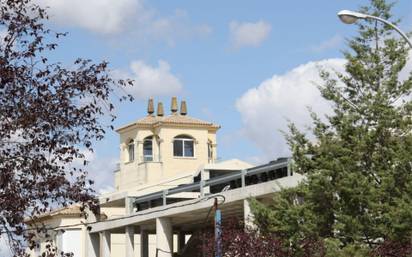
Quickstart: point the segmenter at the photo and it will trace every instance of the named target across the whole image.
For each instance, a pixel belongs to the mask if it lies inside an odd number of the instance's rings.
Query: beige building
[[[51,235],[54,243],[61,251],[74,253],[74,257],[148,257],[195,256],[197,242],[193,239],[198,230],[214,217],[210,215],[213,205],[213,199],[218,199],[224,216],[241,218],[247,223],[250,212],[247,197],[258,197],[262,200],[270,200],[273,192],[284,187],[294,186],[301,180],[301,176],[292,173],[289,167],[289,159],[281,159],[262,166],[255,167],[245,162],[236,159],[224,161],[217,161],[217,145],[216,134],[220,126],[188,116],[186,102],[182,101],[179,108],[176,97],[171,100],[170,114],[166,115],[162,103],[158,103],[155,111],[153,99],[149,100],[146,116],[116,130],[120,138],[120,155],[118,167],[114,173],[115,192],[99,196],[101,214],[100,219],[91,214],[87,220],[81,217],[79,208],[75,206],[55,211],[41,217],[40,221],[52,229]],[[45,248],[45,239],[39,235],[40,249],[35,249],[30,253],[37,254]]]
[[[215,162],[217,154],[216,147],[216,132],[220,127],[212,123],[193,118],[187,115],[187,109],[186,104],[183,100],[179,112],[176,98],[172,98],[171,114],[165,116],[162,103],[158,103],[158,107],[155,115],[154,111],[153,100],[149,100],[147,116],[132,123],[124,126],[116,130],[120,136],[120,165],[119,169],[115,174],[115,186],[117,191],[132,191],[141,189],[150,186],[152,191],[157,189],[152,185],[187,175],[193,175],[193,172],[198,170],[201,165]]]

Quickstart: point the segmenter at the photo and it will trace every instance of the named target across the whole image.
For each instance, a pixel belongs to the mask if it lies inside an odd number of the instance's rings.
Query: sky
[[[292,121],[302,128],[310,124],[307,106],[320,113],[327,113],[330,107],[322,100],[314,83],[319,82],[318,69],[322,67],[340,70],[344,64],[341,51],[345,49],[345,40],[356,34],[356,27],[341,23],[335,14],[342,9],[356,10],[368,1],[340,1],[334,0],[290,1],[240,1],[236,0],[218,1],[214,0],[202,1],[178,0],[174,1],[142,0],[37,0],[42,4],[49,7],[50,21],[48,25],[57,31],[68,32],[68,36],[59,42],[59,49],[53,53],[51,59],[69,65],[78,57],[90,58],[97,62],[107,60],[114,75],[134,79],[136,85],[127,91],[137,98],[133,103],[117,103],[115,127],[130,123],[146,115],[147,98],[152,97],[165,103],[165,109],[169,111],[171,95],[188,101],[188,112],[190,116],[214,122],[222,126],[218,133],[218,155],[221,160],[236,158],[258,164],[290,154],[281,131],[287,129],[287,122]],[[113,187],[113,171],[119,155],[119,138],[115,131],[108,131],[107,138],[96,144],[95,152],[86,154],[90,160],[90,173],[99,191],[110,191]],[[400,0],[394,9],[394,14],[403,19],[399,26],[406,31],[412,31],[412,1]]]

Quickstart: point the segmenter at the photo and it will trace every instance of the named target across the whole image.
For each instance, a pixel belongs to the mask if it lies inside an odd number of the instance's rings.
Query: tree
[[[243,223],[238,221],[237,219],[226,221],[221,227],[221,243],[222,255],[226,257],[238,257],[242,256],[259,257],[288,257],[292,255],[292,249],[284,246],[282,240],[274,234],[268,233],[261,233],[254,227],[245,227]],[[207,257],[211,257],[215,256],[215,233],[214,228],[205,228],[198,234],[193,236],[196,236],[198,247],[198,256]],[[300,242],[307,245],[304,250],[305,257],[314,257],[312,249],[317,249],[317,246],[311,242]]]
[[[412,105],[411,98],[412,78],[411,73],[405,80],[398,77],[408,59],[408,48],[405,41],[393,34],[388,26],[369,20],[358,21],[359,34],[346,42],[350,49],[343,52],[347,61],[344,73],[320,71],[324,82],[319,88],[323,97],[332,103],[332,114],[323,118],[312,112],[313,122],[312,132],[315,140],[311,140],[292,123],[287,138],[293,155],[295,171],[307,175],[306,181],[296,188],[285,191],[275,197],[273,205],[266,207],[254,201],[254,210],[257,222],[263,230],[276,233],[297,247],[297,242],[306,238],[315,238],[323,242],[330,251],[347,252],[349,256],[361,255],[388,242],[396,242],[404,247],[411,242],[412,224],[412,119],[411,115]],[[391,12],[393,5],[382,0],[371,0],[369,6],[362,7],[359,11],[390,20],[395,24],[400,21],[393,18]]]
[[[28,230],[24,223],[25,218],[36,222],[36,217],[55,208],[81,202],[82,208],[95,205],[95,197],[84,167],[76,167],[75,162],[82,160],[86,164],[83,151],[92,151],[94,142],[103,138],[106,129],[111,125],[102,119],[105,113],[113,109],[113,92],[120,92],[119,99],[124,100],[132,98],[119,90],[132,83],[128,80],[116,80],[110,76],[108,62],[94,63],[90,60],[76,59],[71,69],[66,68],[60,63],[51,63],[48,59],[57,45],[54,41],[66,34],[53,32],[46,28],[44,24],[48,17],[46,11],[31,0],[0,0],[0,34],[5,34],[0,39],[0,237],[10,238],[15,256],[24,255],[24,246],[35,247],[32,238],[35,231]]]
[[[236,219],[225,221],[221,227],[221,244],[222,256],[229,257],[239,257],[243,256],[258,257],[289,257],[298,255],[304,257],[326,257],[325,252],[324,245],[319,241],[307,238],[299,242],[300,248],[298,249],[285,245],[283,239],[279,237],[276,233],[265,232],[258,228],[254,227],[246,226],[241,222]],[[201,231],[201,233],[193,235],[196,241],[191,243],[197,243],[198,247],[198,256],[207,257],[211,257],[215,256],[215,233],[214,228],[207,227]],[[195,257],[194,253],[190,253]]]

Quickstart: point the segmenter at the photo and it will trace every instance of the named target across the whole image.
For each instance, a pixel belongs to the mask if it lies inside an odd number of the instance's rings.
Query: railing
[[[249,185],[254,184],[262,183],[266,181],[278,179],[279,178],[293,175],[290,166],[290,159],[282,158],[265,165],[251,168],[238,172],[215,177],[210,179],[183,185],[177,187],[156,192],[135,198],[134,205],[140,212],[139,205],[146,203],[148,203],[148,208],[153,207],[150,203],[154,201],[160,202],[164,206],[168,204],[166,197],[175,194],[185,192],[199,192],[201,197],[205,197],[205,190],[208,186],[210,188],[214,186],[224,186],[231,183],[235,185],[240,183],[240,185],[234,188],[241,187],[243,188]],[[228,190],[234,189],[233,187]]]

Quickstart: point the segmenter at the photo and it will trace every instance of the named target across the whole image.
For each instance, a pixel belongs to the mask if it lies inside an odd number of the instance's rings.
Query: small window
[[[151,136],[145,138],[143,144],[143,158],[145,162],[153,161],[153,137]]]
[[[208,141],[207,148],[208,146],[208,157],[209,161],[213,160],[213,146],[211,141]]]
[[[128,144],[128,161],[130,162],[134,161],[134,155],[135,157],[134,149],[135,151],[134,142],[135,141],[131,140],[130,141]]]
[[[179,136],[175,138],[173,142],[173,153],[175,157],[194,157],[194,141],[191,137],[185,136]]]

